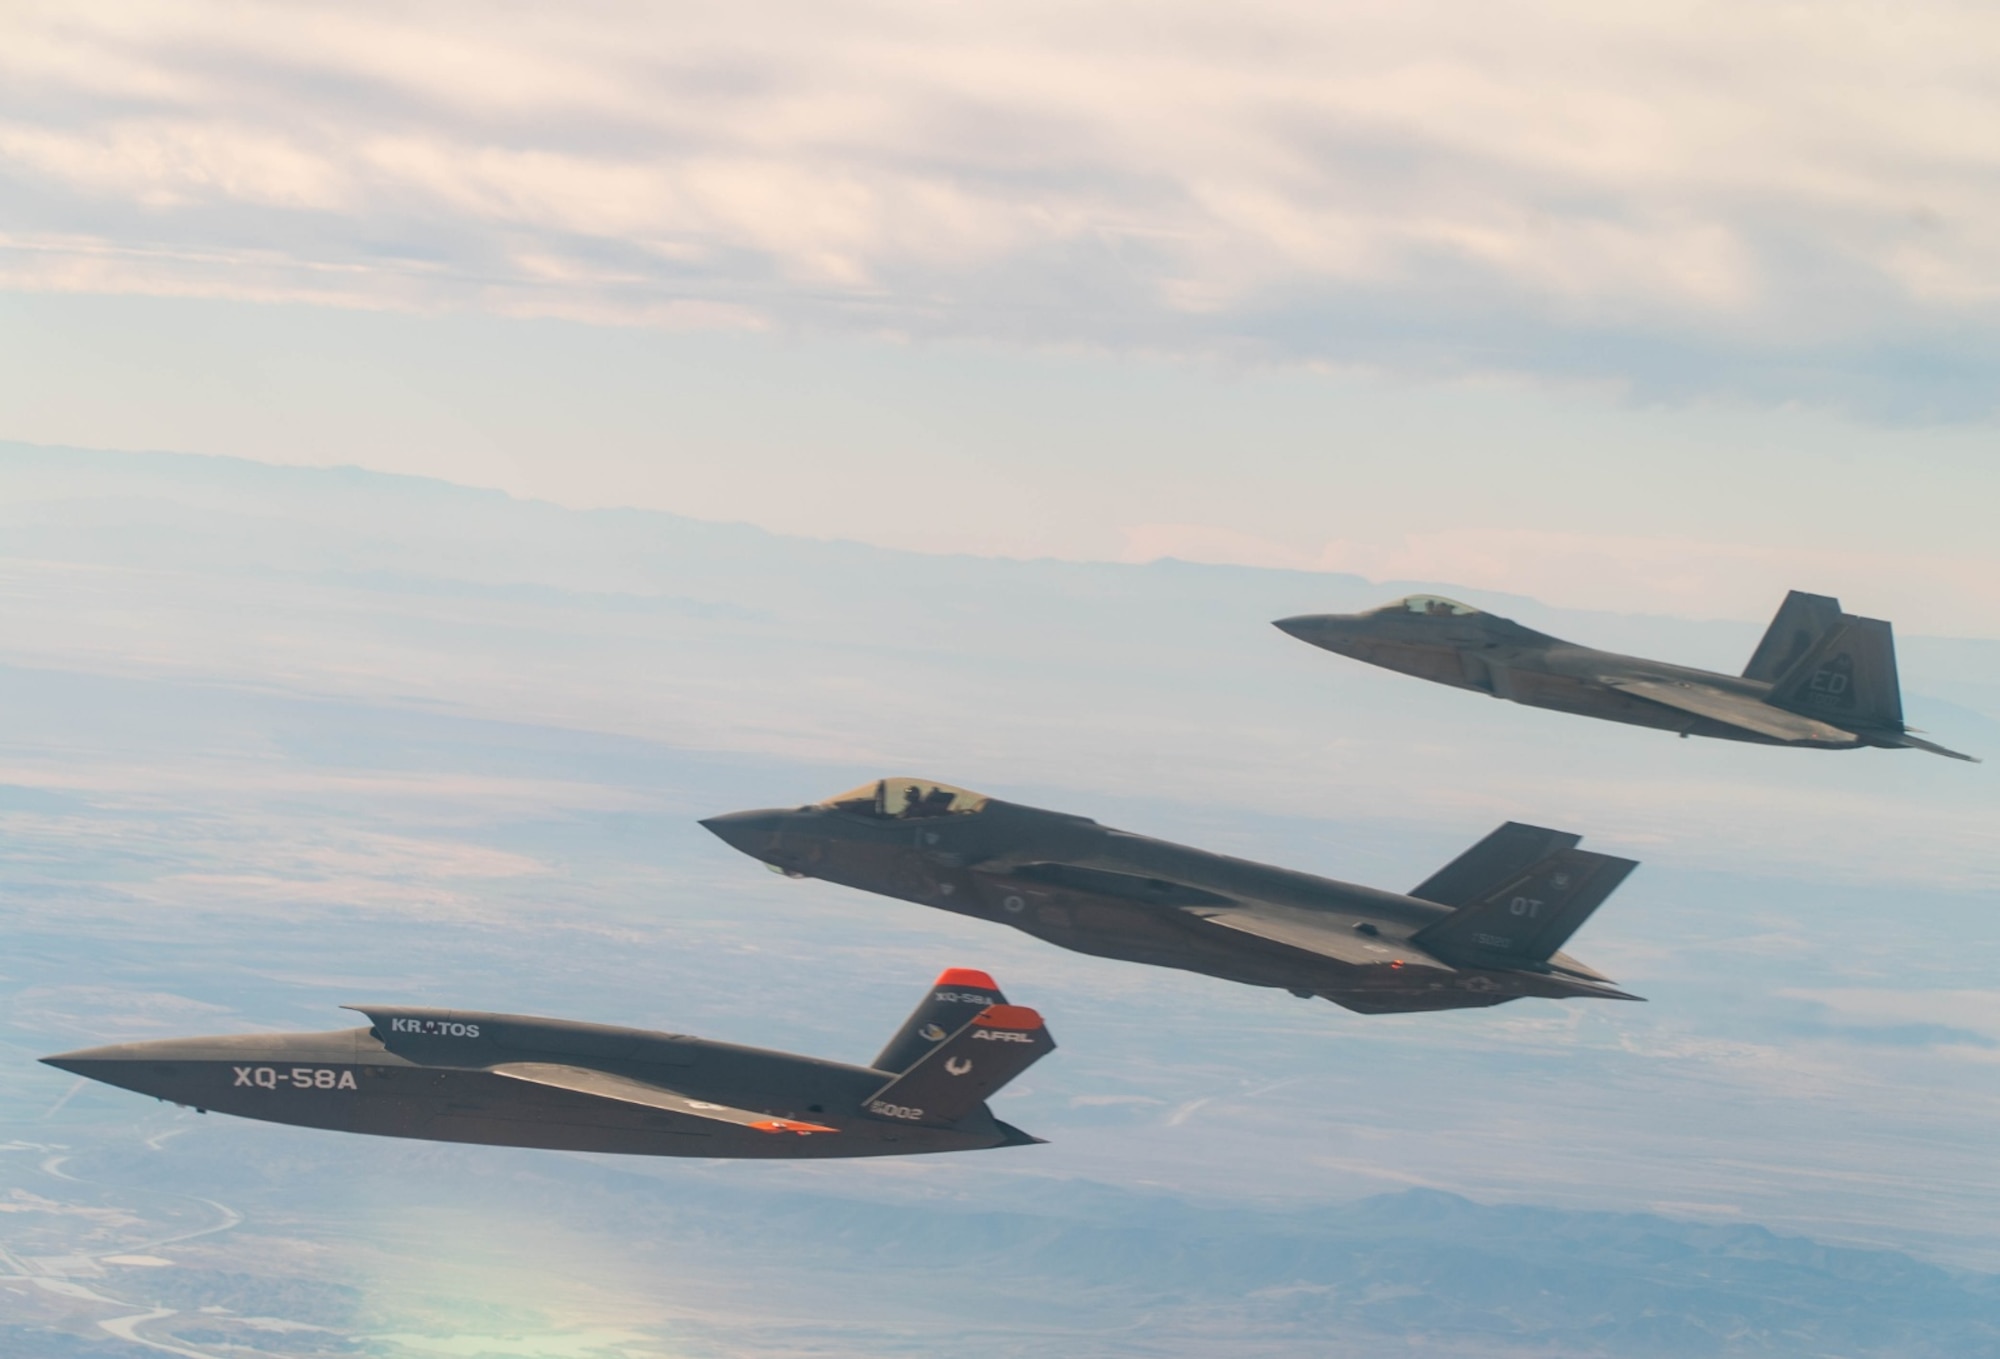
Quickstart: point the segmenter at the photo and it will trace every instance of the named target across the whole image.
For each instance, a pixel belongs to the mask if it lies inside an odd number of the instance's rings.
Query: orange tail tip
[[[782,1119],[768,1119],[748,1125],[758,1131],[768,1133],[780,1133],[789,1132],[801,1135],[839,1132],[836,1128],[808,1123]]]
[[[1026,1006],[1010,1005],[993,1005],[984,1010],[972,1021],[978,1027],[1029,1031],[1042,1028],[1045,1023],[1037,1011]]]
[[[998,985],[988,973],[974,968],[947,968],[939,977],[934,985],[938,987],[969,987],[991,991],[999,991]]]

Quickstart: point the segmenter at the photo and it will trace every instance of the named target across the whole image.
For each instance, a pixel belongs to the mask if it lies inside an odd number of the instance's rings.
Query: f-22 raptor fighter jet
[[[1187,970],[1329,1000],[1366,1014],[1488,1006],[1521,997],[1638,999],[1558,949],[1636,865],[1633,861],[1580,850],[1574,834],[1508,822],[1407,894],[1376,890],[1207,852],[1106,827],[1085,817],[1043,810],[920,779],[889,777],[808,807],[737,812],[701,822],[726,843],[792,877],[814,877],[1014,927],[1077,952]]]
[[[1274,626],[1310,644],[1402,673],[1532,706],[1702,736],[1769,744],[1825,748],[1908,747],[1963,760],[1975,759],[1920,738],[1904,723],[1890,623],[1843,613],[1837,599],[1791,591],[1741,676],[1730,676],[1582,647],[1440,596],[1417,595],[1353,615],[1304,615],[1277,620]]]
[[[917,1154],[1031,1144],[1041,1141],[995,1119],[983,1101],[1055,1046],[1036,1011],[1008,1004],[988,974],[951,968],[870,1066],[861,1067],[670,1034],[515,1015],[360,1005],[371,1026],[329,1033],[244,1035],[137,1042],[76,1051],[41,1059],[68,1072],[201,1110],[331,1130],[454,1142],[649,1155],[721,1158],[829,1158]]]

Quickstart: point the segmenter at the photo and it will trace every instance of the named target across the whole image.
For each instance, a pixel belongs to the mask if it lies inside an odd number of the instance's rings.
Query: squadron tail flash
[[[1845,615],[1774,682],[1769,701],[1775,706],[1832,723],[1848,729],[1903,730],[1903,717],[1891,624],[1884,620]]]

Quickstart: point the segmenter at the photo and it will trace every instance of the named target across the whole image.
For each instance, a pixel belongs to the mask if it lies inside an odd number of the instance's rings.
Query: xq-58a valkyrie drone
[[[726,1158],[828,1158],[916,1154],[1031,1144],[1041,1141],[993,1117],[984,1100],[1056,1046],[1035,1010],[1009,1004],[985,972],[947,970],[883,1051],[866,1067],[664,1033],[517,1015],[360,1005],[370,1026],[326,1033],[249,1034],[125,1043],[65,1053],[41,1060],[81,1076],[206,1111],[325,1129],[441,1141],[648,1155]]]

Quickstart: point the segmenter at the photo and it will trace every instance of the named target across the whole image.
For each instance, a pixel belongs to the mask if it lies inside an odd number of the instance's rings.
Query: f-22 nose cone
[[[1272,621],[1272,625],[1291,636],[1307,643],[1329,649],[1337,649],[1352,631],[1359,620],[1356,615],[1328,614],[1296,615]]]

